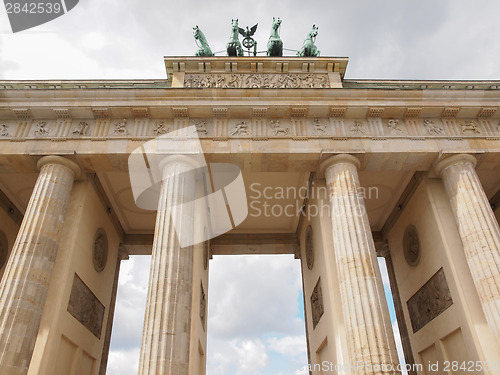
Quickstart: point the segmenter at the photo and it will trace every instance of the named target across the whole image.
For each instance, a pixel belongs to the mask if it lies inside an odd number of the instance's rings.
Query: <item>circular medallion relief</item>
[[[8,241],[6,236],[4,232],[0,230],[0,269],[4,267],[7,261],[8,255]]]
[[[307,266],[309,270],[313,269],[314,262],[314,258],[313,237],[312,239],[313,235],[312,227],[309,225],[306,230],[306,239],[305,243],[306,259]]]
[[[106,265],[108,254],[108,241],[106,233],[103,228],[99,228],[96,232],[94,237],[93,252],[93,262],[95,270],[99,272],[103,271]]]
[[[416,229],[414,225],[409,225],[406,229],[404,234],[403,241],[403,249],[405,258],[407,262],[410,266],[415,266],[419,263],[420,257],[420,246],[418,234]]]

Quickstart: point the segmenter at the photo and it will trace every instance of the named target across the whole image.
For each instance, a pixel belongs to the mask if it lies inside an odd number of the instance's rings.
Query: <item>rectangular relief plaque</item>
[[[451,295],[443,269],[442,268],[428,280],[407,302],[407,305],[413,330],[413,333],[415,333],[438,316],[453,304]]]
[[[320,279],[318,281],[312,293],[311,298],[312,321],[313,325],[313,330],[319,322],[321,318],[324,313],[324,308],[322,294]]]
[[[103,322],[105,307],[77,274],[75,274],[70,297],[67,309],[69,313],[99,339],[101,338],[101,334]]]

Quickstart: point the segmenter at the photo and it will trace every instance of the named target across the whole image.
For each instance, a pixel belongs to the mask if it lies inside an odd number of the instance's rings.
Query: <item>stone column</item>
[[[194,195],[194,176],[190,173],[182,173],[192,169],[193,161],[187,156],[173,156],[167,158],[163,164],[163,178],[158,206],[154,239],[152,253],[152,259],[139,367],[139,375],[187,375],[189,366],[190,333],[191,329],[192,291],[193,269],[193,250],[192,246],[181,249],[176,231],[192,230],[193,222],[193,212],[189,212],[178,203],[191,200]],[[174,224],[179,218],[183,218],[183,228],[174,228]]]
[[[496,341],[497,349],[500,349],[500,232],[498,224],[475,170],[476,160],[474,156],[466,154],[459,154],[441,160],[436,166],[436,171],[442,178],[451,203],[466,257],[472,276],[486,319]]]
[[[389,314],[377,261],[375,247],[361,189],[357,171],[361,162],[353,155],[341,154],[330,157],[321,164],[321,169],[325,176],[329,194],[334,248],[340,286],[341,301],[349,350],[350,362],[359,365],[356,374],[397,374],[398,359]]]
[[[3,277],[0,286],[0,373],[12,375],[26,374],[28,371],[39,328],[58,248],[58,244],[74,179],[79,175],[80,169],[76,164],[62,157],[56,156],[45,156],[37,162],[40,172],[37,180]]]

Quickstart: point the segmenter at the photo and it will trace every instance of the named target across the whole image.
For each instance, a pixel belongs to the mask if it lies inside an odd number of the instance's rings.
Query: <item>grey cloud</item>
[[[127,350],[139,346],[141,340],[146,302],[147,288],[149,276],[149,266],[152,258],[148,256],[132,256],[131,260],[123,261],[120,276],[121,280],[118,291],[114,320],[111,347],[115,350]]]
[[[213,258],[208,298],[209,304],[208,324],[211,334],[218,338],[226,338],[257,337],[263,334],[295,334],[304,332],[304,321],[296,316],[299,310],[297,302],[301,287],[300,282],[300,263],[295,260],[285,259],[284,257],[268,256],[262,258],[242,257],[231,258],[223,256]]]
[[[500,47],[496,40],[496,18],[500,5],[483,0],[472,3],[464,0],[416,1],[383,0],[311,1],[292,0],[283,2],[253,1],[251,5],[235,2],[230,3],[220,0],[205,2],[190,0],[174,3],[157,0],[124,2],[115,0],[101,1],[82,2],[66,15],[46,24],[45,30],[58,33],[60,37],[70,41],[89,59],[103,69],[93,70],[78,69],[78,61],[68,69],[67,51],[47,50],[52,54],[62,54],[56,62],[61,64],[61,78],[165,78],[162,56],[193,56],[197,48],[192,35],[192,27],[198,24],[207,37],[213,51],[224,51],[230,32],[230,20],[238,17],[242,27],[260,23],[256,36],[260,51],[265,50],[273,15],[283,18],[281,33],[285,48],[299,50],[305,36],[313,23],[320,26],[317,44],[323,56],[350,56],[347,78],[489,79],[498,78],[500,70],[496,62],[500,57]],[[103,48],[90,49],[81,43],[84,36],[93,32],[102,33],[109,41]],[[23,72],[24,63],[4,74],[10,77],[23,78],[23,74],[33,76],[33,72]],[[4,40],[13,35],[1,35]],[[7,56],[2,57],[8,60],[16,60]],[[38,74],[43,79],[43,71]]]

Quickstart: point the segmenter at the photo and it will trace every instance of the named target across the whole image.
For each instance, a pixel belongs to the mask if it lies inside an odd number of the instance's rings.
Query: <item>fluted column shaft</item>
[[[376,259],[376,253],[358,176],[359,160],[351,155],[341,154],[329,158],[320,165],[325,177],[329,192],[334,248],[340,286],[341,303],[345,322],[349,353],[351,363],[363,365],[357,368],[357,374],[397,374],[398,359],[382,282]]]
[[[188,375],[191,322],[191,307],[193,271],[193,251],[192,246],[181,248],[176,232],[180,233],[184,230],[191,231],[193,224],[193,212],[189,212],[180,203],[190,201],[194,195],[194,176],[189,173],[182,174],[192,168],[190,158],[183,156],[169,158],[165,163],[163,169],[163,177],[157,215],[152,254],[152,260],[143,334],[139,367],[139,375]],[[173,227],[179,218],[183,218],[181,227]]]
[[[40,173],[37,180],[3,277],[0,286],[0,373],[12,375],[26,374],[28,371],[39,328],[58,248],[58,244],[74,179],[80,172],[78,166],[67,159],[57,156],[45,156],[38,163]]]
[[[476,160],[474,156],[466,154],[461,154],[446,158],[436,165],[436,170],[442,178],[449,197],[463,245],[465,254],[482,306],[486,319],[496,341],[497,349],[500,349],[500,233],[499,226],[482,186],[475,169]]]

